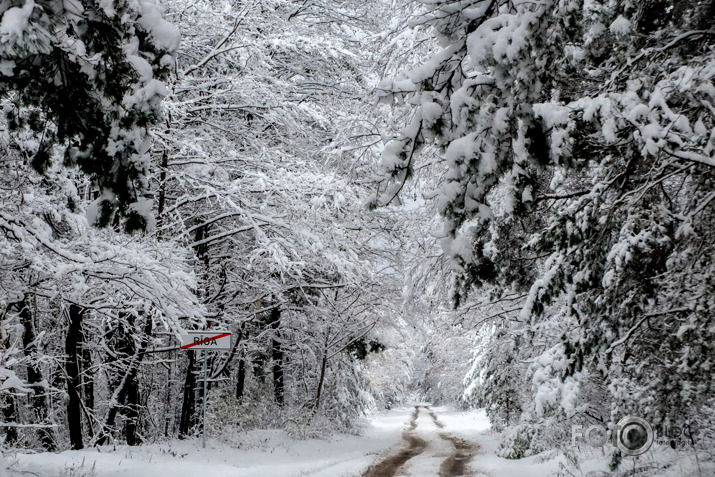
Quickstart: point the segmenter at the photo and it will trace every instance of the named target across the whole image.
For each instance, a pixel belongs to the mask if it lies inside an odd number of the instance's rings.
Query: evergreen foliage
[[[459,307],[477,290],[491,295],[491,303],[512,302],[503,312],[474,314],[474,320],[494,328],[488,345],[480,349],[470,380],[475,397],[503,421],[565,428],[573,423],[615,422],[628,413],[645,417],[657,428],[711,421],[707,410],[715,396],[712,379],[715,303],[712,299],[715,204],[715,123],[713,119],[715,58],[711,22],[714,2],[543,1],[533,2],[427,0],[412,22],[413,28],[430,28],[440,48],[413,72],[382,83],[382,99],[403,101],[414,106],[413,120],[386,144],[382,164],[384,178],[374,204],[391,204],[419,163],[420,151],[430,143],[442,149],[444,172],[436,202],[444,221],[442,248],[455,264],[454,304]],[[506,399],[511,388],[519,399]],[[521,410],[514,422],[513,409]]]
[[[102,226],[110,225],[118,211],[124,218],[123,226],[127,231],[142,230],[151,225],[151,198],[147,180],[150,141],[148,128],[160,118],[160,101],[167,91],[163,82],[173,69],[179,42],[178,30],[163,20],[156,5],[149,1],[129,1],[99,2],[92,0],[28,0],[3,2],[0,6],[0,60],[1,70],[0,95],[10,99],[3,105],[8,127],[13,131],[28,129],[37,139],[26,152],[29,163],[40,173],[47,172],[56,147],[60,149],[66,166],[77,166],[96,181],[102,191],[97,206],[96,223]]]

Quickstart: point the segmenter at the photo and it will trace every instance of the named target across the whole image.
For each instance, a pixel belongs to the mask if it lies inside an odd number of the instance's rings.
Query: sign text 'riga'
[[[228,331],[210,331],[189,331],[184,335],[182,335],[182,341],[181,348],[189,350],[213,350],[230,349],[231,345],[231,333]]]

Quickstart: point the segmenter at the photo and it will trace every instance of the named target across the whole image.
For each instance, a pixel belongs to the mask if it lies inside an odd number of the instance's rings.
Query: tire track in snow
[[[444,424],[439,421],[436,415],[432,409],[428,406],[425,406],[431,418],[436,426],[441,429],[444,428]]]
[[[471,474],[468,464],[477,452],[479,448],[478,446],[465,440],[440,431],[438,434],[440,438],[451,443],[454,448],[454,452],[441,464],[439,472],[439,477],[454,477],[465,476]],[[437,416],[431,408],[426,407],[430,416],[437,427],[443,430],[444,424],[439,421]]]
[[[427,445],[426,441],[412,434],[417,426],[417,419],[419,415],[419,406],[415,406],[415,409],[410,417],[409,428],[402,433],[403,440],[406,442],[407,446],[398,453],[388,457],[376,464],[370,467],[362,477],[394,477],[403,465],[410,459],[422,453]]]
[[[470,475],[468,464],[477,452],[478,448],[477,446],[465,440],[439,432],[439,437],[450,442],[454,446],[455,450],[440,466],[439,477],[453,477]]]
[[[435,412],[428,406],[416,405],[410,417],[408,428],[401,434],[406,446],[398,452],[369,467],[362,477],[395,477],[403,474],[405,464],[411,459],[423,453],[429,442],[417,436],[413,433],[418,426],[417,422],[421,408],[425,409],[436,426],[440,431],[446,427],[438,418]],[[439,438],[450,443],[454,450],[441,464],[439,470],[439,477],[461,477],[475,475],[469,468],[470,461],[479,450],[479,446],[468,441],[451,435],[446,432],[437,431],[436,433]]]

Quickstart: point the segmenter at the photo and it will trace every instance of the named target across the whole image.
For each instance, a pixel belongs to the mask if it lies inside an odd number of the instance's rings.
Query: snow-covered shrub
[[[501,443],[497,452],[499,456],[509,459],[519,459],[533,455],[538,454],[547,449],[540,440],[543,438],[543,430],[537,426],[528,424],[519,424],[508,429]]]

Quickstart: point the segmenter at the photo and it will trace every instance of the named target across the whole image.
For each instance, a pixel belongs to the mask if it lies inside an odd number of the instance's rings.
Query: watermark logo
[[[685,426],[668,428],[661,426],[656,434],[651,425],[644,419],[633,416],[626,416],[611,428],[612,444],[620,449],[625,455],[636,456],[645,453],[654,443],[658,445],[668,445],[673,449],[695,444],[695,439],[701,432],[696,423],[683,425]],[[586,428],[580,425],[572,425],[572,445],[576,446],[578,442],[584,442],[593,447],[601,447],[609,441],[608,428],[598,425],[593,425]]]
[[[626,416],[617,423],[616,428],[616,445],[625,455],[636,456],[644,453],[652,446],[654,436],[652,428],[648,422],[641,418],[632,416]]]
[[[615,446],[619,448],[624,454],[631,456],[636,456],[645,453],[652,445],[654,441],[654,433],[650,424],[645,420],[641,418],[633,416],[627,416],[622,419],[614,426],[612,434]],[[578,440],[582,440],[593,447],[601,447],[607,443],[608,439],[608,431],[605,427],[597,425],[590,426],[584,431],[583,426],[575,425],[572,428],[572,445],[576,445]]]

